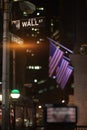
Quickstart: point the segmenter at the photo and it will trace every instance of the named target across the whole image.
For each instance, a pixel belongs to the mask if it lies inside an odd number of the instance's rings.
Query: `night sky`
[[[28,0],[31,2],[35,4],[37,6],[35,7],[43,6],[45,8],[46,12],[45,11],[47,18],[48,16],[48,20],[49,18],[54,16],[58,17],[61,21],[62,33],[63,34],[61,38],[62,39],[61,42],[68,47],[70,47],[72,49],[74,48],[70,45],[74,46],[85,43],[87,42],[87,35],[86,37],[87,31],[87,15],[86,17],[87,13],[86,14],[87,10],[87,0],[82,1],[82,0],[54,0],[53,2],[48,0]],[[18,11],[17,13],[17,18],[18,16]]]

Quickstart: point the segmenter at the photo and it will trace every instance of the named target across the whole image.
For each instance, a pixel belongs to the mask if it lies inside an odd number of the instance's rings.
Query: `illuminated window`
[[[43,67],[39,66],[27,66],[27,69],[35,70],[39,70]]]
[[[34,83],[37,83],[38,80],[36,79],[34,79]]]
[[[38,16],[41,14],[38,12],[37,15]]]

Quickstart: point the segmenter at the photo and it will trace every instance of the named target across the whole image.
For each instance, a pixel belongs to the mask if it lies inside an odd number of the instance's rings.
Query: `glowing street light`
[[[15,115],[16,110],[15,112],[16,105],[15,102],[16,102],[18,98],[19,100],[20,95],[20,91],[17,89],[13,89],[12,91],[11,89],[11,94],[10,95],[13,101],[14,113],[14,121],[13,125],[14,125],[13,129],[15,130],[15,117],[16,113]]]
[[[2,94],[0,94],[0,102],[2,102]]]
[[[2,67],[3,65],[2,70],[2,130],[8,130],[10,126],[9,125],[9,66],[10,68],[9,59],[10,59],[9,56],[10,56],[9,53],[10,52],[9,47],[7,49],[7,45],[8,47],[10,42],[9,27],[9,21],[11,20],[10,15],[11,11],[10,13],[11,10],[10,5],[14,2],[12,2],[9,0],[1,0],[1,8],[3,12],[3,50],[2,63]],[[20,6],[22,7],[20,7],[23,12],[25,11],[26,13],[30,13],[32,12],[35,11],[35,6],[30,3],[29,5],[28,1],[27,3],[23,1],[18,0],[20,1]],[[31,10],[29,7],[30,4],[31,4],[32,7],[32,11]]]
[[[20,91],[18,89],[14,89],[11,91],[11,95],[9,95],[13,98],[11,99],[18,99],[20,96]]]

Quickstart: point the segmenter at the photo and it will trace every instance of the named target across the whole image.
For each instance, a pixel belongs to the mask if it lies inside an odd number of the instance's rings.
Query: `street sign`
[[[27,19],[19,20],[14,20],[11,22],[11,26],[16,28],[18,30],[25,28],[37,27],[41,27],[45,25],[45,18],[43,17],[36,17]]]
[[[24,42],[24,40],[16,35],[12,33],[10,33],[11,41],[16,43],[19,44],[23,44]]]

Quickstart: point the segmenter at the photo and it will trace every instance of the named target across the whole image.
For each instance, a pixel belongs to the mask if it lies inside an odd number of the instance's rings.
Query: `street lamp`
[[[10,95],[13,101],[13,105],[14,113],[14,118],[13,122],[14,120],[13,125],[13,129],[15,130],[16,120],[15,118],[16,114],[16,101],[19,99],[20,95],[20,91],[18,89],[14,89],[12,90]]]
[[[2,94],[0,94],[0,102],[2,102]]]
[[[12,90],[10,95],[13,100],[17,100],[20,96],[20,91],[18,89],[14,89]]]
[[[11,20],[10,17],[10,10],[9,12],[10,6],[9,8],[10,4],[10,0],[1,0],[2,5],[1,9],[2,7],[3,15],[3,42],[2,40],[3,44],[3,50],[2,65],[2,130],[8,130],[9,128],[9,70],[10,72],[9,67],[9,58],[10,60],[9,55],[9,47],[8,47],[10,42],[9,27],[9,21]]]

